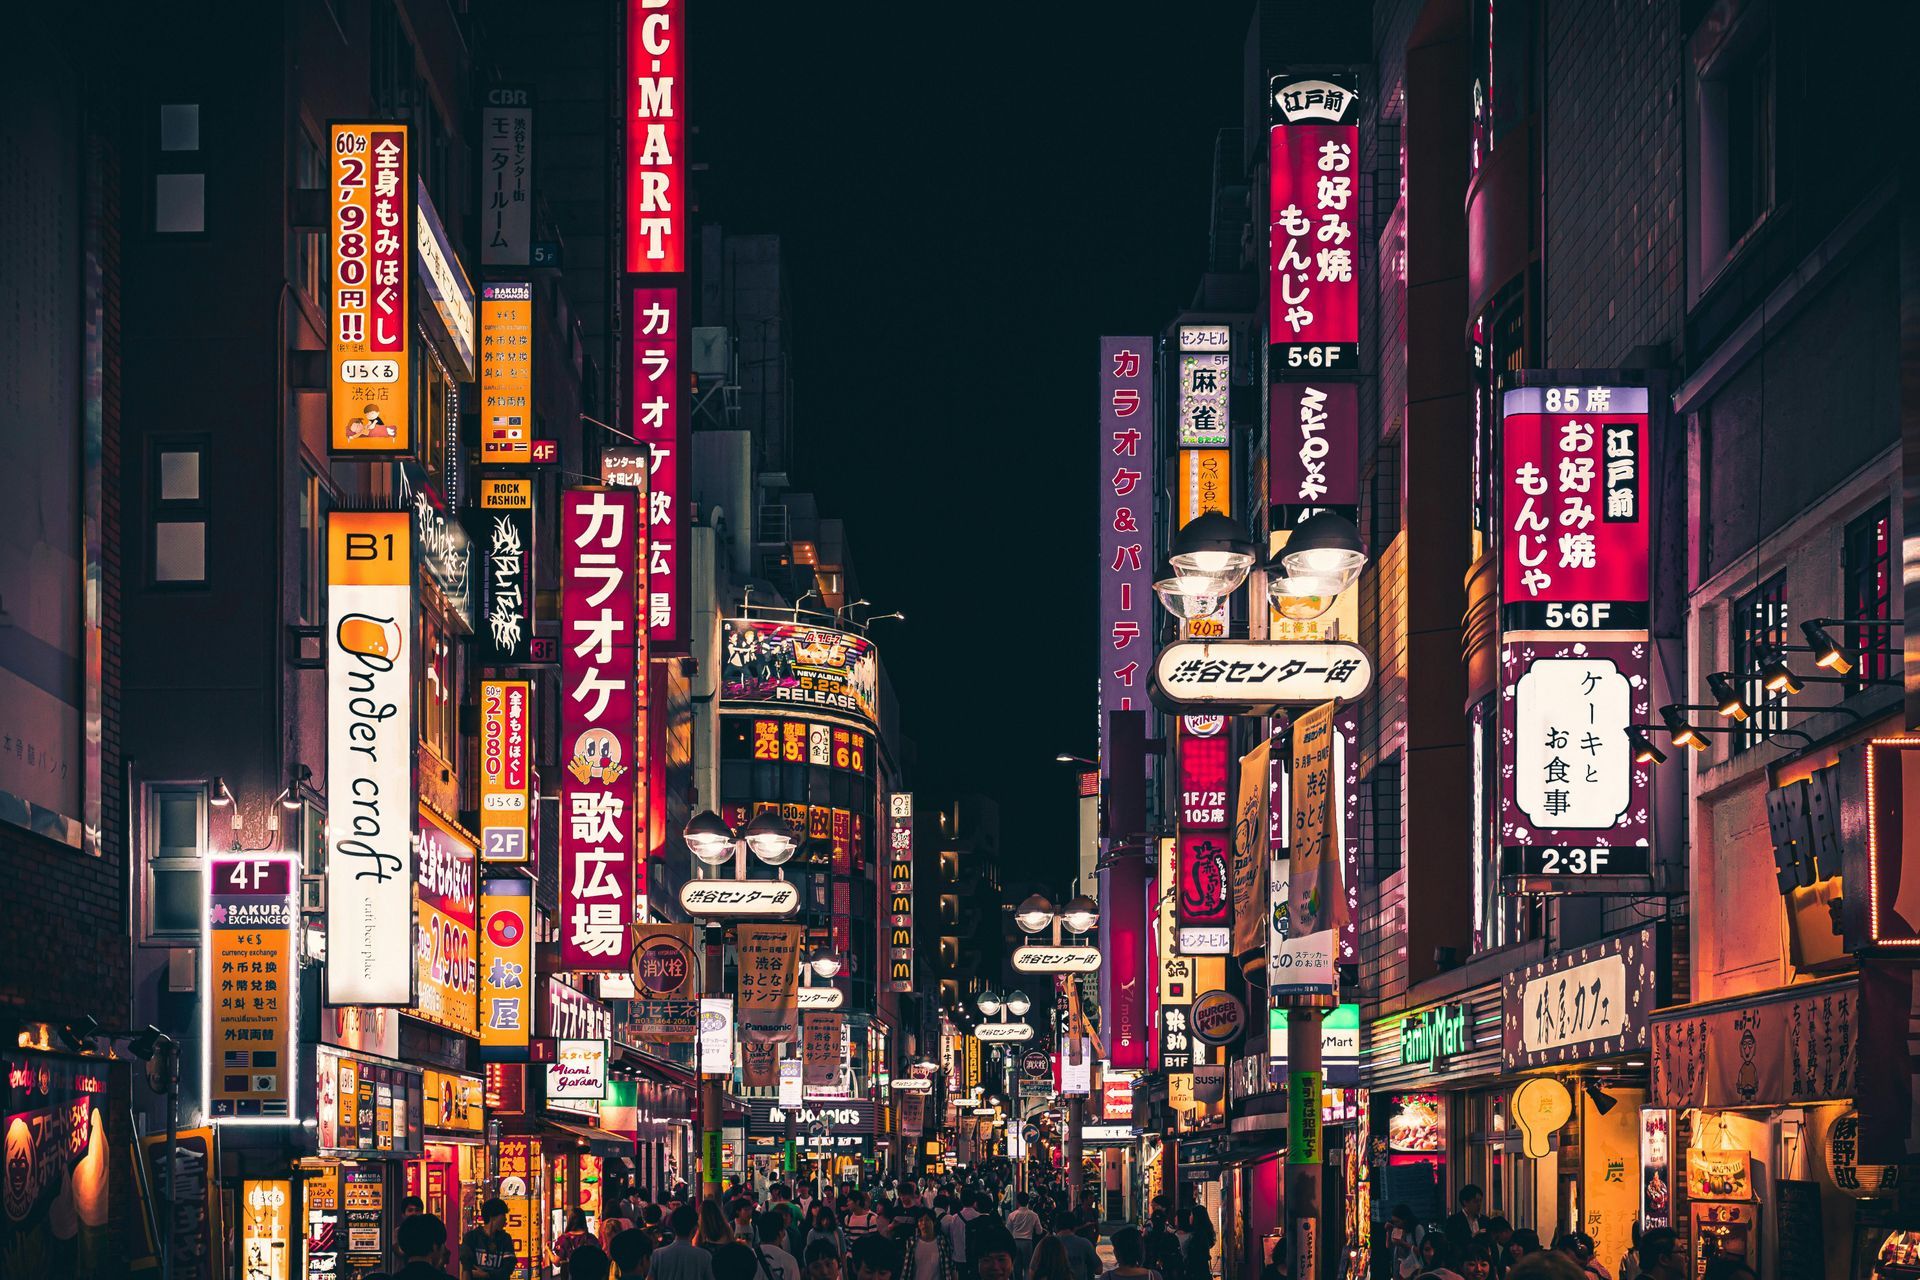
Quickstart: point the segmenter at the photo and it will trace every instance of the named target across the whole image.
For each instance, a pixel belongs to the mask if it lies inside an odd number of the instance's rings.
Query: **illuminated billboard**
[[[813,624],[754,619],[727,619],[722,622],[722,701],[725,706],[774,706],[796,710],[832,711],[876,723],[878,716],[878,659],[873,645],[864,637]]]
[[[396,123],[336,123],[330,127],[330,229],[332,280],[329,341],[331,446],[335,452],[407,452],[414,445],[410,415],[412,318],[410,307],[414,205],[407,126]]]

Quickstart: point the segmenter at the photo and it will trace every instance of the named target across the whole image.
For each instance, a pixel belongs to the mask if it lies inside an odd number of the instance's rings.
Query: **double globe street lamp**
[[[1312,621],[1330,610],[1339,594],[1356,582],[1367,560],[1366,550],[1352,521],[1330,510],[1322,510],[1302,520],[1291,532],[1285,545],[1265,562],[1267,592],[1275,612],[1292,621]],[[1188,522],[1176,534],[1168,560],[1169,576],[1154,583],[1154,591],[1168,611],[1184,621],[1214,616],[1246,580],[1259,558],[1253,540],[1239,523],[1224,514],[1209,511]]]

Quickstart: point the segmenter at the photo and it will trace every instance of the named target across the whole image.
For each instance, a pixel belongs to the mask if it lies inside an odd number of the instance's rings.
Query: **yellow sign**
[[[1542,1158],[1549,1154],[1549,1137],[1567,1124],[1572,1115],[1572,1098],[1565,1084],[1553,1077],[1537,1076],[1523,1081],[1515,1090],[1511,1098],[1513,1117],[1523,1136],[1523,1154],[1530,1158]]]
[[[299,993],[293,894],[297,872],[286,854],[230,852],[209,855],[206,950],[208,1113],[214,1119],[289,1119],[292,1087],[293,1024]]]
[[[480,303],[480,350],[479,354],[481,465],[530,464],[535,421],[532,392],[533,337],[533,286],[528,283],[498,283],[483,285]]]
[[[530,997],[533,973],[532,882],[522,878],[489,878],[481,884],[479,946],[480,950],[479,1037],[482,1047],[527,1050],[533,1019]]]
[[[1291,813],[1289,844],[1290,936],[1296,939],[1339,926],[1344,918],[1340,854],[1332,845],[1338,829],[1336,808],[1338,791],[1333,773],[1333,705],[1327,702],[1295,718],[1293,726]]]
[[[531,777],[529,768],[531,723],[530,686],[526,681],[485,680],[481,685],[480,827],[482,859],[489,864],[524,864],[530,860]]]
[[[240,1209],[241,1229],[241,1275],[248,1280],[291,1280],[292,1183],[285,1180],[250,1180],[243,1180]]]
[[[1233,954],[1240,959],[1245,972],[1252,975],[1265,972],[1268,937],[1268,905],[1269,839],[1271,824],[1271,742],[1264,738],[1240,761],[1231,880],[1234,915],[1232,929]]]
[[[1359,591],[1350,589],[1339,594],[1325,613],[1311,619],[1290,619],[1269,605],[1269,637],[1274,640],[1355,641],[1359,640]],[[1269,555],[1277,554],[1287,543],[1291,535],[1290,530],[1271,533],[1269,540]]]
[[[387,122],[331,125],[330,154],[332,307],[329,338],[331,446],[336,452],[398,453],[412,450],[411,293],[414,206],[407,125]]]
[[[1212,511],[1231,516],[1230,469],[1230,451],[1226,449],[1182,449],[1179,454],[1178,496],[1179,528],[1201,515]]]
[[[533,493],[532,481],[527,479],[484,477],[479,481],[479,505],[483,510],[531,510]]]
[[[963,1088],[970,1090],[981,1084],[982,1075],[981,1042],[969,1033],[965,1038],[965,1072]]]
[[[416,932],[417,1016],[453,1030],[473,1035],[477,1028],[477,992],[475,846],[450,824],[422,806],[417,843]]]
[[[484,1132],[484,1086],[481,1078],[429,1069],[424,1074],[423,1123],[427,1129],[469,1133]]]

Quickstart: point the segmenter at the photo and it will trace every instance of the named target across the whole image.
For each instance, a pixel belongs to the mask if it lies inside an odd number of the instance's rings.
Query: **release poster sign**
[[[1622,386],[1542,385],[1511,388],[1502,397],[1502,515],[1507,527],[1502,542],[1501,602],[1505,629],[1644,630],[1648,622],[1650,530],[1645,472],[1649,416],[1647,388]]]
[[[1561,892],[1602,891],[1620,876],[1650,876],[1649,806],[1652,767],[1634,762],[1628,727],[1650,723],[1650,648],[1645,640],[1584,640],[1569,636],[1503,644],[1501,659],[1503,716],[1499,736],[1500,764],[1499,820],[1504,874]]]
[[[206,961],[207,1075],[207,1111],[217,1121],[244,1119],[290,1121],[296,1048],[294,1027],[299,989],[295,930],[295,870],[287,854],[215,855],[208,860]]]
[[[878,716],[878,660],[873,645],[864,637],[822,626],[762,619],[727,619],[722,622],[722,700],[730,706],[764,706],[837,712],[875,724]]]
[[[1269,82],[1269,342],[1276,348],[1271,365],[1276,378],[1358,369],[1360,239],[1358,232],[1360,167],[1358,93],[1353,77],[1318,74],[1278,75]]]
[[[326,1003],[411,1006],[414,1002],[412,955],[413,909],[412,817],[415,810],[412,651],[414,624],[414,546],[411,520],[405,512],[334,512],[328,520],[327,777],[333,794],[378,799],[337,815],[328,827],[327,906],[329,953],[326,975]]]
[[[561,968],[574,971],[614,971],[630,969],[635,885],[634,803],[637,775],[633,767],[639,732],[635,630],[639,622],[634,554],[638,514],[632,490],[578,487],[563,493],[561,526],[564,578],[561,596],[561,745],[564,764],[560,881]]]
[[[410,299],[415,209],[406,124],[382,123],[334,123],[330,128],[332,309],[329,339],[331,446],[336,453],[406,453],[414,446],[410,414],[412,317]]]

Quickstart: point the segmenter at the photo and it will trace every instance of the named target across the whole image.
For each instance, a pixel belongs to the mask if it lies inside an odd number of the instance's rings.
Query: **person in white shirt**
[[[772,1208],[758,1215],[756,1225],[759,1242],[756,1263],[760,1271],[755,1280],[801,1280],[802,1272],[798,1261],[785,1247],[790,1219],[784,1209]]]
[[[880,1220],[869,1208],[866,1193],[855,1189],[850,1195],[848,1210],[842,1222],[842,1227],[851,1242],[855,1242],[874,1231],[880,1224]]]
[[[1025,1193],[1018,1193],[1015,1198],[1015,1208],[1006,1217],[1006,1227],[1014,1240],[1017,1251],[1016,1262],[1017,1274],[1025,1275],[1029,1267],[1036,1243],[1043,1230],[1043,1224],[1039,1214],[1031,1208],[1029,1196]]]

